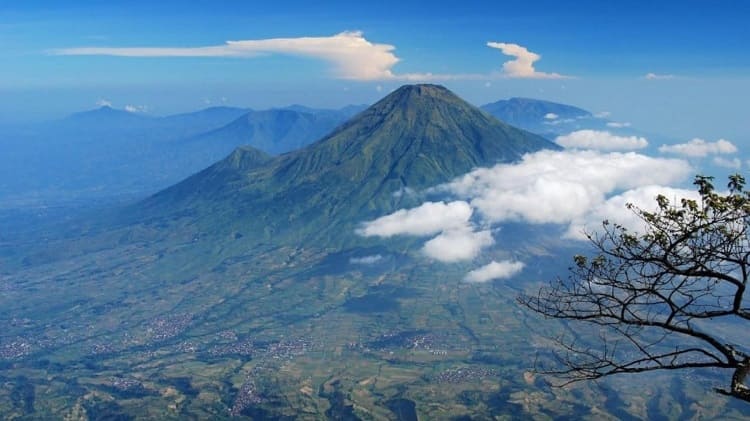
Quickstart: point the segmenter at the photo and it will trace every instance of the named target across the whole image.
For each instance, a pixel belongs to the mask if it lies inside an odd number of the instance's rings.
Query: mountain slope
[[[504,121],[509,124],[521,127],[543,121],[548,114],[553,114],[559,119],[589,117],[593,115],[590,112],[574,106],[536,99],[514,97],[507,100],[502,100],[481,106],[481,109]]]
[[[87,131],[138,130],[153,127],[157,119],[146,115],[113,108],[109,106],[103,106],[93,110],[74,113],[59,122],[57,129],[62,128],[66,130]]]
[[[159,129],[163,131],[166,137],[174,139],[178,138],[182,139],[188,137],[195,136],[224,126],[250,111],[249,109],[245,108],[222,106],[216,106],[203,109],[198,111],[167,116],[159,119],[158,124]]]
[[[306,148],[282,155],[257,168],[248,171],[238,170],[223,182],[214,179],[212,191],[205,191],[204,174],[198,174],[146,200],[133,213],[150,218],[190,214],[205,230],[218,231],[231,226],[235,229],[263,233],[266,239],[278,236],[298,241],[304,238],[322,238],[331,239],[350,234],[356,224],[365,219],[416,203],[414,197],[396,194],[408,188],[417,191],[445,182],[476,167],[517,160],[525,153],[547,148],[559,148],[543,138],[505,124],[467,103],[443,87],[434,85],[413,85],[400,88],[340,127],[331,134]]]
[[[211,148],[227,147],[230,149],[239,145],[249,145],[274,155],[300,148],[324,136],[345,120],[349,116],[343,113],[327,112],[313,112],[294,109],[274,109],[261,111],[250,111],[225,126],[198,136],[188,141],[199,143]]]
[[[607,120],[598,118],[588,111],[574,106],[536,99],[524,98],[510,98],[481,106],[481,109],[491,114],[502,121],[512,125],[552,139],[562,134],[566,134],[576,130],[585,129],[602,129],[606,127]]]

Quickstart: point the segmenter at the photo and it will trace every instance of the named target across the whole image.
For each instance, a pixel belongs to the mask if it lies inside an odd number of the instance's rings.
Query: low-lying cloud
[[[556,138],[556,143],[566,148],[587,149],[592,149],[606,151],[621,151],[641,149],[648,146],[647,138],[635,136],[618,136],[607,131],[587,130],[574,131],[567,135],[563,135]]]
[[[433,235],[446,230],[462,228],[467,226],[473,212],[468,203],[462,201],[448,202],[427,202],[416,208],[399,210],[393,213],[365,223],[357,232],[364,237],[375,236],[386,238],[397,235],[426,236]]]
[[[498,262],[493,260],[491,263],[473,270],[468,273],[464,279],[466,282],[475,283],[482,283],[497,279],[505,279],[513,277],[522,271],[525,266],[524,262],[514,261],[502,261]]]
[[[454,262],[470,260],[478,256],[482,249],[495,243],[490,230],[478,231],[474,231],[470,226],[460,228],[447,230],[425,243],[422,250],[425,255],[431,258],[444,262]]]
[[[566,235],[570,239],[586,240],[586,233],[592,233],[601,228],[602,221],[606,220],[620,224],[632,232],[643,232],[646,224],[632,211],[625,206],[629,203],[643,209],[656,210],[657,206],[655,199],[658,195],[663,195],[673,203],[678,203],[681,198],[700,200],[699,194],[694,190],[679,189],[661,185],[647,185],[634,188],[613,196],[602,202],[597,203],[570,223]]]
[[[376,263],[381,260],[382,260],[383,256],[379,254],[371,255],[359,257],[353,257],[349,259],[349,264],[364,265],[371,265]]]
[[[491,168],[479,168],[434,190],[451,194],[466,201],[489,223],[516,221],[539,224],[544,223],[567,224],[584,216],[588,210],[605,201],[608,195],[648,185],[668,185],[685,179],[693,170],[684,160],[674,159],[654,158],[632,152],[622,153],[604,153],[593,151],[571,151],[543,151],[526,155],[518,164],[501,164]]]
[[[484,249],[496,243],[490,227],[507,222],[521,222],[535,224],[558,224],[566,226],[566,237],[573,239],[585,239],[584,232],[596,231],[604,219],[620,223],[635,230],[642,228],[642,224],[624,204],[631,203],[644,208],[654,208],[657,194],[665,194],[668,198],[695,197],[695,192],[664,187],[684,180],[694,171],[686,161],[679,159],[649,157],[635,152],[603,152],[591,150],[567,150],[563,151],[542,151],[525,155],[520,162],[476,169],[443,185],[430,189],[428,193],[445,195],[458,199],[451,202],[427,202],[416,208],[401,210],[363,224],[358,233],[364,236],[390,237],[395,235],[434,236],[421,247],[424,256],[444,262],[455,262],[476,259]],[[476,282],[510,276],[522,267],[522,262],[497,263],[467,275],[466,281]]]
[[[659,147],[659,152],[679,155],[687,157],[705,157],[709,155],[732,154],[738,151],[737,147],[731,142],[724,139],[720,139],[714,142],[707,141],[699,138],[695,138],[685,143],[669,145],[663,145]]]

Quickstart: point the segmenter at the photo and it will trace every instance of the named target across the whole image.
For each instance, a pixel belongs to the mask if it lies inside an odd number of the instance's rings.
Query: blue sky
[[[371,103],[402,83],[427,81],[444,84],[471,102],[481,104],[512,96],[527,96],[574,104],[595,111],[609,111],[615,120],[631,122],[634,127],[679,138],[732,138],[735,143],[748,142],[746,100],[750,93],[750,57],[748,53],[750,5],[743,1],[604,1],[450,2],[444,6],[434,2],[334,2],[166,1],[30,1],[0,3],[0,122],[53,118],[93,106],[102,99],[116,106],[143,105],[153,114],[166,114],[222,104],[262,108],[297,103],[321,107],[337,107],[352,103]],[[174,57],[192,54],[197,47],[223,47],[228,40],[256,42],[239,52],[220,51],[210,57]],[[326,44],[322,49],[302,43],[291,50],[267,39],[295,40],[311,36]],[[350,40],[375,46],[342,51],[340,46]],[[124,48],[137,48],[148,57],[117,56]],[[507,54],[511,45],[526,49],[519,55]],[[171,49],[162,57],[149,47]],[[335,40],[334,36],[347,32],[351,38]],[[528,53],[541,56],[528,62]],[[489,41],[505,47],[488,47]]]

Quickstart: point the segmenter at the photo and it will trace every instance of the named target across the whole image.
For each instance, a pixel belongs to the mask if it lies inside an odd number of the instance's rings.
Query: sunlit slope
[[[315,239],[338,240],[350,235],[358,222],[416,203],[410,192],[418,192],[451,179],[476,167],[517,160],[525,153],[557,146],[541,137],[507,125],[464,101],[444,87],[433,85],[408,85],[400,88],[317,142],[303,149],[282,155],[258,166],[241,166],[228,171],[225,160],[144,201],[131,213],[137,217],[174,219],[174,214],[183,217],[182,221],[215,232],[230,229],[249,233],[264,239]]]

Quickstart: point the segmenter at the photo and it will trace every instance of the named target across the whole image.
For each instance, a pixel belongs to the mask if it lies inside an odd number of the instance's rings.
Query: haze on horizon
[[[746,53],[748,6],[738,1],[637,1],[627,5],[585,0],[568,6],[548,0],[427,5],[411,2],[109,2],[39,0],[0,5],[0,418],[218,418],[243,416],[259,420],[302,416],[333,419],[486,419],[504,413],[516,417],[744,418],[748,408],[710,390],[728,383],[721,356],[687,373],[674,369],[560,387],[536,369],[556,363],[550,339],[571,333],[583,356],[631,354],[618,346],[610,347],[598,324],[589,328],[544,320],[525,310],[518,300],[549,281],[561,279],[613,226],[628,245],[643,237],[648,249],[661,245],[662,233],[649,234],[647,224],[664,216],[679,225],[686,217],[666,202],[694,211],[702,225],[708,214],[699,211],[726,203],[705,194],[715,190],[699,174],[714,176],[719,197],[729,174],[744,174],[749,167],[746,97],[750,94],[750,57]],[[713,332],[737,374],[749,359],[744,326],[730,321]],[[682,272],[665,281],[686,286],[738,315],[737,301],[682,281]],[[634,350],[679,355],[672,352],[681,341],[659,336]],[[631,272],[615,272],[613,282],[628,286]],[[729,193],[741,191],[742,177],[730,177]],[[654,310],[673,319],[676,304]],[[738,196],[731,197],[731,210],[743,207]],[[680,239],[702,243],[691,231]],[[742,350],[744,363],[729,355]]]
[[[525,4],[500,4],[475,2],[429,7],[407,2],[382,2],[366,5],[348,2],[330,2],[322,6],[295,1],[277,5],[225,1],[220,8],[209,2],[109,2],[105,3],[36,1],[0,5],[0,44],[5,54],[0,73],[0,123],[12,123],[55,119],[105,103],[155,115],[173,114],[218,105],[267,108],[297,104],[334,109],[350,104],[369,104],[404,83],[439,82],[476,105],[516,96],[538,98],[576,105],[595,112],[610,113],[611,119],[680,140],[726,138],[741,144],[746,142],[744,102],[750,94],[750,59],[746,53],[748,8],[744,2],[725,0],[708,3],[696,0],[618,4],[584,1],[570,5],[541,0]]]

